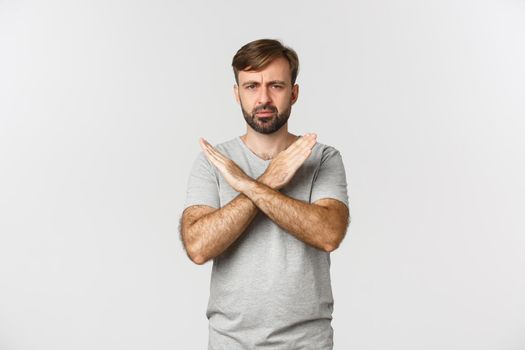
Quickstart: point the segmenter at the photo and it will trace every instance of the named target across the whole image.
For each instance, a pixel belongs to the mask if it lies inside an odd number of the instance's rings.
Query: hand
[[[315,144],[317,135],[313,133],[308,133],[298,139],[286,149],[282,151],[274,158],[272,160],[264,173],[258,180],[259,181],[276,190],[280,189],[288,184],[300,166],[301,166],[311,153],[311,150]]]
[[[238,192],[242,192],[251,181],[253,181],[236,163],[222,154],[204,139],[200,137],[200,144],[204,153],[208,159],[221,173],[230,186]]]

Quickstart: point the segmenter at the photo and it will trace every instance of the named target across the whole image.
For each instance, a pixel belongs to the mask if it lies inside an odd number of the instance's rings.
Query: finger
[[[201,136],[199,139],[199,144],[202,150],[205,151],[205,145],[204,140]]]
[[[304,162],[310,155],[312,152],[312,150],[308,148],[307,148],[305,149],[304,149],[294,157],[291,161],[293,163],[297,164],[297,167],[301,166]]]
[[[205,149],[208,149],[212,147],[210,143],[206,140],[203,138],[199,139],[201,140],[201,143]]]
[[[220,152],[214,147],[205,140],[204,139],[204,143],[207,153],[214,159],[214,163],[216,167],[220,168],[221,171],[228,169],[231,169],[232,165],[236,166],[238,167],[236,163],[231,160],[231,159],[224,155]]]
[[[221,163],[225,163],[228,162],[230,160],[229,158],[225,156],[214,147],[210,144],[206,142],[206,147],[209,153],[217,159],[217,160],[223,162]]]
[[[310,151],[317,142],[317,136],[316,134],[312,134],[310,141],[308,144],[308,149],[309,147]]]
[[[311,150],[307,149],[306,150],[299,154],[297,156],[290,160],[289,164],[289,168],[294,175],[295,173],[304,163],[311,153]]]
[[[296,143],[295,147],[291,149],[288,155],[291,157],[297,157],[298,155],[306,150],[308,150],[312,149],[316,142],[316,135],[312,133],[306,133],[300,140],[296,141]]]
[[[222,164],[222,163],[218,157],[212,152],[212,148],[210,144],[204,139],[200,137],[200,144],[203,151],[203,152],[210,162],[218,168],[220,168]]]
[[[298,140],[297,139],[297,144],[298,148],[304,148],[311,147],[312,141],[313,143],[316,139],[317,135],[314,133],[307,133],[303,136]]]
[[[314,146],[316,142],[316,134],[311,134],[306,136],[307,141],[297,148],[294,152],[290,154],[287,160],[290,166],[295,169],[299,168],[310,155]]]
[[[313,133],[310,133],[306,139],[302,149],[304,150],[305,149],[311,150],[315,144],[317,140],[317,135]]]
[[[307,134],[304,135],[296,139],[285,151],[286,153],[290,154],[294,153],[299,149],[303,147],[302,145],[308,140],[309,136],[308,132]]]
[[[205,140],[206,139],[201,138],[201,146],[205,152],[211,156],[214,156],[214,158],[218,158],[219,152],[215,150],[215,148]]]
[[[211,151],[213,148],[213,146],[207,142],[204,138],[200,138],[200,143],[202,150],[208,153],[211,153]]]

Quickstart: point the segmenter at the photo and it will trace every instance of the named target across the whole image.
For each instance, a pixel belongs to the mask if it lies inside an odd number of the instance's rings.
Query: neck
[[[266,160],[274,158],[278,153],[284,150],[295,141],[299,137],[288,132],[286,123],[281,129],[271,134],[262,134],[255,131],[248,126],[246,134],[241,136],[242,140],[251,151],[261,158]]]

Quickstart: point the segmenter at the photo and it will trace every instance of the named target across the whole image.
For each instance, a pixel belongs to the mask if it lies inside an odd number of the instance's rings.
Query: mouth
[[[274,115],[276,113],[272,111],[260,111],[262,112],[258,112],[255,114],[259,117],[270,117]]]

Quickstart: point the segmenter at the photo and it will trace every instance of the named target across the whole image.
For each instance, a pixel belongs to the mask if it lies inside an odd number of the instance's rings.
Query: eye
[[[251,90],[255,89],[255,84],[248,84],[250,85],[246,85],[245,87],[247,90]]]
[[[282,89],[283,87],[283,86],[279,84],[275,84],[271,86],[275,89]]]

